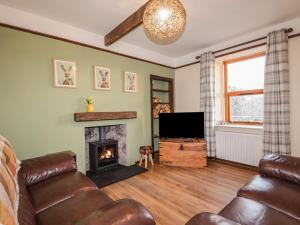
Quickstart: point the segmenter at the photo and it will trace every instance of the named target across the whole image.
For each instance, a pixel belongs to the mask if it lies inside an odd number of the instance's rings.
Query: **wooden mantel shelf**
[[[93,121],[111,120],[128,119],[132,119],[137,118],[137,112],[135,111],[126,111],[124,112],[88,112],[78,113],[74,113],[74,121],[78,122]]]

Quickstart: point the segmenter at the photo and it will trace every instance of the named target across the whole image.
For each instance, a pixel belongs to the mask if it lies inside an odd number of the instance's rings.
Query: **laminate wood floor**
[[[157,225],[183,225],[194,215],[201,212],[210,212],[217,213],[236,196],[238,190],[252,177],[257,174],[255,171],[245,168],[220,163],[213,161],[209,161],[209,167],[202,169],[178,168],[169,167],[157,164],[150,168],[148,172],[139,175],[101,189],[115,200],[123,198],[130,198],[140,202],[151,211],[156,221]]]

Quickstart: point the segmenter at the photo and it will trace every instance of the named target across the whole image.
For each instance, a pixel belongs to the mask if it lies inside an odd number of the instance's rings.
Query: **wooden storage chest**
[[[160,141],[160,163],[166,165],[171,166],[186,167],[199,168],[206,167],[207,165],[206,141],[203,139],[190,141],[186,141],[183,139],[176,139],[174,140],[166,140]]]

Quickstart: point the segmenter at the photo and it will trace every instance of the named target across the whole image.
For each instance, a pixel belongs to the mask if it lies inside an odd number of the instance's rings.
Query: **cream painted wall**
[[[299,98],[300,94],[300,37],[289,39],[289,51],[290,73],[290,93],[291,115],[291,133],[292,151],[292,155],[300,157],[300,102]],[[199,111],[200,105],[199,101],[200,91],[200,65],[197,64],[175,70],[175,107],[176,111]],[[228,59],[242,56],[265,50],[265,46],[255,49],[217,59],[216,62],[216,120],[224,120],[224,109],[223,86],[223,61]]]
[[[300,157],[300,37],[292,39],[290,39],[289,44],[289,48],[290,82],[290,91],[291,123],[291,133],[292,151],[292,155]]]
[[[200,64],[196,64],[175,70],[175,112],[194,112],[200,110],[200,100],[199,102],[200,96]],[[215,80],[216,86],[216,120],[222,120],[222,103],[221,105],[222,97],[222,76],[217,75]],[[223,65],[216,62],[216,74],[220,74],[222,68],[218,65]]]
[[[200,64],[196,64],[191,66],[175,70],[175,111],[180,112],[195,112],[200,110],[200,104],[199,100],[200,96],[200,87],[199,89],[200,77],[199,75],[200,71]]]

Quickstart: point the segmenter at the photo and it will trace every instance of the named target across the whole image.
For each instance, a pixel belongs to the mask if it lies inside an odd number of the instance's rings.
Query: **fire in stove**
[[[113,158],[115,157],[112,150],[110,150],[106,149],[102,151],[99,155],[99,160],[101,160]]]

